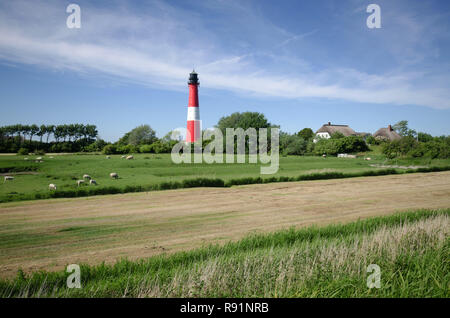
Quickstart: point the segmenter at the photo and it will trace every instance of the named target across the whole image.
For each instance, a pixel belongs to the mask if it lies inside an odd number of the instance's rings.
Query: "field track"
[[[135,259],[161,253],[193,248],[206,244],[235,240],[252,232],[272,231],[283,228],[316,224],[342,223],[377,215],[384,215],[399,211],[422,208],[450,208],[450,172],[440,172],[343,179],[251,185],[228,188],[200,188],[113,195],[71,199],[58,199],[0,204],[0,277],[12,277],[20,267],[26,271],[43,269],[50,270],[62,269],[66,264],[83,262],[93,264],[104,262],[110,263],[121,257]]]

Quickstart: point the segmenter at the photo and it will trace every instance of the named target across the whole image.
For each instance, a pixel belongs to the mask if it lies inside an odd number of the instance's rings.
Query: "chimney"
[[[331,122],[328,122],[328,126],[331,126]]]
[[[392,127],[389,123],[388,128],[388,130],[391,131],[393,131]]]

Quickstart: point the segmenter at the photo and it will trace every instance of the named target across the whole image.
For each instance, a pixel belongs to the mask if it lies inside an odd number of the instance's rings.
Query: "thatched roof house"
[[[316,131],[316,137],[325,138],[330,138],[333,133],[339,132],[343,134],[345,136],[357,135],[357,133],[351,128],[347,125],[335,125],[330,123],[332,122],[328,122],[328,124],[324,124],[320,129]]]
[[[386,128],[381,128],[373,135],[376,139],[391,140],[396,140],[401,139],[401,137],[398,133],[393,130],[391,125],[387,125],[389,126]]]

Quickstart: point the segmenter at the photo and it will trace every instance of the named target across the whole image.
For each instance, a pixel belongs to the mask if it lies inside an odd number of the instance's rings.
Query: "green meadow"
[[[13,176],[15,180],[3,182],[3,176],[0,185],[0,202],[15,201],[55,197],[69,197],[129,192],[134,192],[196,186],[223,186],[238,184],[283,181],[292,181],[301,176],[316,176],[322,178],[332,177],[337,173],[344,174],[337,177],[353,176],[370,171],[379,171],[383,169],[370,165],[406,165],[442,167],[450,166],[450,160],[410,159],[388,161],[381,155],[372,152],[367,155],[373,160],[367,161],[362,157],[354,159],[330,157],[325,158],[312,156],[280,156],[280,163],[278,173],[271,175],[260,175],[261,164],[206,164],[177,164],[173,163],[169,154],[135,154],[133,160],[127,160],[118,155],[111,155],[109,160],[105,155],[96,154],[45,155],[40,163],[36,162],[36,156],[0,155],[0,173]],[[91,185],[87,182],[78,188],[76,181],[84,178],[83,174],[87,174],[97,181],[98,185]],[[119,178],[115,180],[108,175],[113,172],[118,173]],[[48,187],[52,183],[57,186],[57,191],[50,191]],[[400,173],[406,169],[394,169]]]

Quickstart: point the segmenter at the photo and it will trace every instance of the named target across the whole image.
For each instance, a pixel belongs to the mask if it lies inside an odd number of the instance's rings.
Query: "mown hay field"
[[[13,280],[0,280],[0,297],[445,297],[449,297],[450,271],[450,209],[432,211],[423,210],[367,219],[348,224],[285,230],[269,234],[252,235],[224,246],[210,246],[172,255],[156,256],[138,261],[123,260],[113,265],[81,266],[81,289],[69,289],[66,285],[67,273],[63,271],[55,272],[43,272],[27,275],[22,272]],[[371,278],[373,265],[379,268],[379,286],[372,288],[368,283],[375,283],[377,279]]]
[[[450,172],[432,172],[372,177],[247,185],[228,188],[197,188],[122,194],[68,199],[55,199],[6,203],[0,204],[0,277],[12,277],[20,267],[26,272],[41,270],[59,270],[72,263],[87,263],[95,265],[104,262],[111,264],[124,257],[134,260],[160,254],[170,254],[212,244],[238,240],[251,233],[267,233],[291,227],[301,228],[310,225],[321,225],[350,222],[362,218],[391,214],[397,211],[425,208],[450,208]]]

